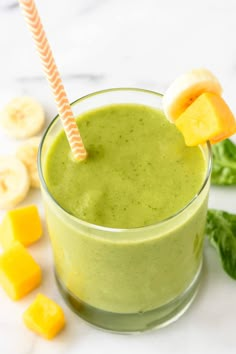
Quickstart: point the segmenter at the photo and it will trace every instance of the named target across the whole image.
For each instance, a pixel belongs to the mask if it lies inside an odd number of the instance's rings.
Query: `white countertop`
[[[196,1],[182,0],[63,0],[37,1],[38,6],[70,99],[72,101],[87,93],[105,88],[120,86],[134,86],[163,92],[176,76],[193,67],[208,67],[218,76],[225,90],[225,99],[236,113],[236,0],[200,0]],[[215,251],[206,242],[204,269],[200,292],[192,306],[184,316],[175,323],[163,329],[136,335],[118,335],[106,333],[91,327],[80,320],[64,303],[55,285],[49,239],[45,228],[43,239],[29,249],[43,268],[43,282],[39,289],[33,292],[19,302],[12,302],[0,288],[0,354],[7,354],[119,354],[156,354],[182,353],[180,354],[221,353],[231,354],[236,352],[235,336],[236,320],[236,282],[229,278],[223,271]],[[40,64],[16,0],[0,0],[0,107],[14,96],[22,94],[32,95],[44,105],[49,122],[56,112],[52,96],[42,73]],[[51,342],[42,339],[25,328],[21,319],[22,313],[31,302],[38,290],[53,298],[61,304],[67,317],[67,325],[64,331]],[[236,188],[211,188],[210,206],[236,212]],[[0,154],[14,152],[16,143],[7,138],[0,130]],[[37,203],[44,218],[39,191],[30,193],[24,204]]]

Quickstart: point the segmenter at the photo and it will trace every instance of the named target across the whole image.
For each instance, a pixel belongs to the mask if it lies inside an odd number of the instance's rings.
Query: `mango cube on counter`
[[[17,300],[21,298],[31,291],[39,285],[41,281],[41,270],[39,266],[32,257],[29,253],[20,243],[16,242],[13,246],[4,252],[0,257],[0,283],[6,292],[13,300]]]
[[[58,305],[52,300],[42,294],[38,294],[35,300],[23,314],[23,319],[26,326],[33,331],[47,339],[51,339],[64,327],[65,323],[65,319],[63,311],[59,305]]]
[[[0,242],[3,248],[6,249],[12,245],[14,241],[19,241],[22,245],[27,246],[35,242],[41,237],[42,233],[42,227],[37,207],[34,205],[33,205],[11,210],[7,212],[0,227]]]
[[[204,143],[209,140],[214,143],[230,136],[236,131],[236,123],[233,115],[230,109],[223,99],[223,98],[216,94],[208,92],[205,92],[198,97],[179,117],[175,122],[176,126],[181,132],[183,135],[187,146],[195,146]]]

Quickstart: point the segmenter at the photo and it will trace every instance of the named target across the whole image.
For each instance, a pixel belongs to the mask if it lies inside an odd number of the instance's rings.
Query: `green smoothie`
[[[160,110],[147,106],[136,104],[113,104],[85,112],[78,117],[77,122],[88,153],[87,161],[74,162],[64,132],[60,132],[52,139],[43,163],[43,174],[49,193],[61,208],[60,209],[44,190],[47,219],[53,249],[57,275],[63,285],[75,300],[101,310],[121,314],[141,313],[155,309],[168,303],[180,295],[192,282],[201,267],[202,255],[202,245],[207,204],[208,187],[193,205],[176,217],[164,222],[160,222],[176,214],[190,202],[198,193],[206,177],[207,163],[200,147],[186,147],[183,138],[174,125],[169,123]],[[94,226],[78,221],[78,219],[98,226]]]
[[[156,223],[174,214],[184,207],[198,192],[204,180],[206,168],[206,162],[201,151],[198,147],[189,148],[185,146],[183,138],[174,125],[169,123],[161,111],[146,106],[127,104],[123,104],[104,107],[85,113],[79,117],[78,123],[89,157],[86,161],[75,163],[70,157],[71,153],[64,133],[59,134],[48,155],[45,176],[50,193],[65,210],[76,217],[94,224],[115,228],[134,228]]]

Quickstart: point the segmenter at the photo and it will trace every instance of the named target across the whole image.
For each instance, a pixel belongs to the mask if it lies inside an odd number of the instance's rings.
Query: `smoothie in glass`
[[[143,94],[143,100],[133,99],[108,100],[107,104],[99,103],[88,105],[79,112],[77,122],[89,157],[83,162],[74,162],[64,132],[59,128],[57,119],[48,130],[41,148],[41,176],[48,226],[54,255],[56,276],[62,293],[75,311],[87,321],[104,328],[117,331],[141,331],[170,321],[179,315],[190,303],[196,291],[202,262],[202,250],[209,184],[209,165],[210,155],[208,147],[186,147],[183,138],[174,125],[168,122],[160,109],[161,97],[156,94],[137,90],[138,95]],[[145,101],[147,95],[156,95],[156,106]],[[107,95],[109,91],[97,95]],[[115,89],[112,94],[116,95]]]

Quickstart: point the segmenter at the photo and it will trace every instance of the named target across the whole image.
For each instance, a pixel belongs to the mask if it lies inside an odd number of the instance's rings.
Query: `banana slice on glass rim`
[[[6,209],[14,207],[23,200],[26,196],[29,190],[30,184],[30,180],[28,172],[24,164],[20,160],[15,157],[11,156],[0,157],[0,209]]]
[[[32,98],[27,96],[23,96],[21,97],[17,97],[11,100],[4,108],[0,114],[0,123],[8,135],[15,138],[21,139],[30,137],[36,135],[43,127],[45,120],[45,115],[42,106],[36,101]]]
[[[163,109],[165,114],[167,118],[170,122],[174,123],[178,118],[195,99],[205,92],[209,92],[214,93],[220,96],[222,93],[222,88],[218,80],[209,70],[202,68],[198,69],[194,69],[184,74],[176,79],[170,86],[163,97]]]
[[[31,186],[35,188],[39,188],[40,184],[37,166],[37,157],[38,149],[41,138],[39,137],[34,137],[27,140],[21,145],[18,148],[16,154],[17,158],[23,162],[27,169],[30,177]]]

